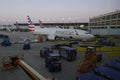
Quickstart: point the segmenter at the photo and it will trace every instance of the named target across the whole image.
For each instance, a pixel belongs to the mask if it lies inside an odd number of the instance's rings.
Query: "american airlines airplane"
[[[88,32],[83,30],[72,29],[68,29],[56,28],[48,28],[44,27],[41,23],[41,21],[38,22],[40,22],[40,26],[37,26],[33,25],[33,24],[29,16],[27,16],[28,20],[28,24],[29,30],[35,34],[41,35],[45,35],[46,36],[48,40],[54,40],[59,37],[59,38],[63,38],[76,39],[85,40],[91,38],[95,37],[94,36]]]

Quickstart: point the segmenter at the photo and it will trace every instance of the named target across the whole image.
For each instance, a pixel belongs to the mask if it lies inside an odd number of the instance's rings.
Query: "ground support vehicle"
[[[23,48],[24,50],[32,48],[30,46],[30,40],[28,39],[27,38],[24,42]]]
[[[30,45],[31,44],[24,44],[23,48],[24,50],[32,48],[30,46]]]
[[[53,49],[58,49],[62,46],[65,46],[65,44],[56,44],[52,46],[55,48]]]
[[[92,73],[87,73],[80,75],[77,77],[76,76],[76,80],[106,80],[106,79],[91,72]]]
[[[94,47],[87,47],[86,50],[85,55],[83,59],[83,61],[78,64],[78,68],[77,71],[81,73],[86,73],[91,71],[94,70],[95,67],[97,62],[101,61],[102,57],[102,54],[100,54],[96,53],[96,48]]]
[[[103,54],[99,53],[96,52],[96,48],[94,47],[88,47],[87,46],[85,55],[84,59],[90,58],[90,60],[95,59],[95,62],[97,62],[101,61],[102,57],[102,55]]]
[[[62,57],[68,60],[68,61],[72,61],[76,60],[76,57],[77,53],[76,49],[71,47],[66,46],[62,46],[59,48],[59,52],[61,56]]]
[[[0,34],[0,38],[9,38],[9,36],[4,34]]]
[[[45,61],[45,65],[48,69],[50,73],[51,72],[61,71],[62,68],[60,58],[60,54],[58,53],[51,53],[46,57]]]
[[[79,43],[77,41],[73,41],[71,42],[67,42],[63,43],[63,46],[73,47],[75,45]]]
[[[1,42],[2,47],[3,46],[11,46],[11,43],[9,38],[6,37],[2,39],[4,40]]]
[[[107,40],[102,39],[98,40],[96,44],[104,46],[115,46],[115,42],[114,42]]]
[[[52,46],[47,46],[43,47],[40,51],[40,57],[47,57],[49,53],[52,53],[53,51],[53,50]]]

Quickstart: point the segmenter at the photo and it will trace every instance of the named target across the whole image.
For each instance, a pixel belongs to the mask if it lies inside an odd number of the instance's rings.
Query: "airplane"
[[[19,26],[18,21],[15,22],[16,26],[12,26],[7,29],[8,30],[10,31],[8,32],[12,32],[23,31],[29,31],[27,27],[23,27]]]
[[[58,38],[65,38],[74,39],[85,40],[91,38],[95,37],[93,36],[95,35],[93,35],[88,32],[84,30],[70,29],[56,28],[49,28],[43,27],[42,23],[41,25],[41,20],[40,22],[40,26],[35,26],[32,22],[29,16],[27,16],[28,22],[28,27],[31,33],[32,32],[35,34],[41,35],[45,35],[48,40],[54,40]]]

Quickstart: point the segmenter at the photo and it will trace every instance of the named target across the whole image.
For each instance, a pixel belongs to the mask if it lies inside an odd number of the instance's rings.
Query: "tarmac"
[[[62,70],[59,72],[52,72],[52,73],[48,71],[48,70],[45,66],[45,59],[40,57],[40,49],[42,49],[42,47],[49,45],[57,44],[58,43],[62,41],[47,41],[39,43],[31,43],[31,49],[29,50],[23,50],[23,44],[13,44],[15,43],[18,41],[23,41],[24,37],[25,39],[26,37],[32,39],[30,40],[35,40],[36,38],[36,36],[29,32],[6,32],[0,31],[0,34],[6,34],[10,37],[10,41],[13,43],[12,45],[7,47],[1,46],[0,47],[0,80],[30,80],[29,76],[27,76],[27,74],[19,67],[13,68],[6,70],[3,69],[2,64],[2,57],[9,56],[14,56],[22,54],[24,54],[24,61],[33,68],[37,71],[43,76],[46,78],[51,77],[51,78],[55,78],[55,80],[75,80],[77,75],[81,75],[77,72],[78,63],[83,60],[84,52],[77,52],[77,57],[76,61],[69,62],[64,59],[61,59],[62,65]],[[107,52],[101,52],[103,56],[102,59],[102,60],[99,64],[98,62],[99,67],[101,65],[103,65],[108,62],[114,59],[114,57],[107,57],[105,53]],[[0,43],[2,40],[3,39],[0,39]]]

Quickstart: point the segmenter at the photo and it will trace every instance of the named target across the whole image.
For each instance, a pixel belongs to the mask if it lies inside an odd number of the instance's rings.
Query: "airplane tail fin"
[[[33,24],[29,16],[27,16],[28,22],[29,25],[33,25]]]
[[[28,23],[28,27],[31,32],[34,32],[35,26],[32,22],[32,21],[28,15],[27,17]]]
[[[44,25],[42,23],[40,19],[39,21],[39,25],[42,26]]]
[[[40,19],[39,22],[40,28],[44,28],[43,24],[42,23]]]
[[[16,22],[16,29],[19,30],[20,29],[17,21]]]

